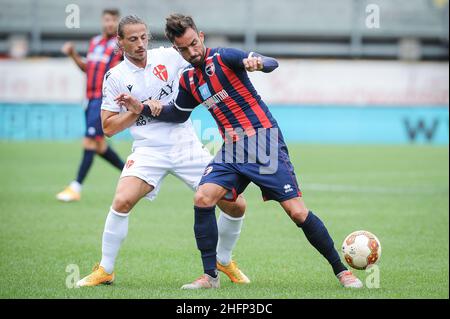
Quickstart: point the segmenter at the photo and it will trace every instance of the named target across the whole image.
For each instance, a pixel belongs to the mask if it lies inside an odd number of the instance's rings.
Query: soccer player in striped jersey
[[[220,284],[216,266],[216,258],[214,254],[218,239],[215,212],[215,206],[220,199],[235,200],[252,181],[261,189],[264,200],[277,200],[293,222],[302,229],[307,239],[329,262],[335,275],[344,287],[361,288],[363,283],[349,271],[343,263],[326,228],[321,220],[307,208],[304,202],[289,155],[288,150],[277,122],[251,83],[247,73],[254,71],[270,72],[279,66],[275,59],[230,48],[219,48],[213,49],[204,47],[204,34],[198,31],[191,17],[178,14],[173,14],[166,19],[166,35],[183,58],[192,65],[181,74],[178,95],[174,105],[165,105],[157,119],[171,121],[184,121],[195,107],[201,104],[207,107],[217,124],[224,141],[222,148],[206,169],[194,198],[195,223],[194,227],[198,248],[201,252],[204,274],[192,283],[184,285],[183,289],[218,288]],[[136,102],[127,104],[128,108],[141,110],[144,115],[150,110]]]
[[[134,206],[143,198],[155,200],[165,177],[169,174],[177,177],[190,188],[195,191],[206,167],[213,157],[202,145],[195,132],[191,120],[187,119],[179,123],[162,122],[135,112],[128,111],[116,102],[116,97],[128,94],[139,101],[158,100],[165,104],[172,104],[178,93],[179,75],[188,64],[172,47],[167,48],[163,47],[147,50],[149,41],[148,29],[144,21],[136,16],[125,16],[118,24],[118,42],[124,54],[124,60],[105,75],[101,116],[104,132],[108,137],[128,128],[134,140],[132,149],[117,185],[116,192],[105,223],[102,241],[102,257],[100,263],[94,267],[93,272],[76,283],[80,287],[93,286],[112,283],[115,278],[114,267],[121,245],[127,236],[129,217]],[[219,235],[217,246],[217,266],[233,283],[246,284],[250,282],[249,278],[241,271],[231,256],[240,234],[246,207],[245,199],[241,195],[235,202],[221,201],[217,204],[222,211],[219,216],[217,227]]]
[[[100,109],[102,101],[102,84],[105,73],[121,61],[122,55],[118,49],[117,44],[116,35],[119,16],[119,11],[115,9],[104,9],[102,16],[102,22],[103,30],[102,34],[93,37],[90,42],[86,59],[83,59],[75,50],[73,43],[69,42],[65,43],[62,49],[63,53],[69,56],[87,76],[87,86],[86,95],[88,102],[85,112],[86,127],[85,136],[83,140],[83,156],[78,171],[76,179],[69,184],[64,190],[56,195],[56,199],[67,202],[80,200],[82,185],[93,163],[95,154],[99,155],[119,170],[122,170],[124,164],[118,155],[106,142],[102,128],[100,114]]]

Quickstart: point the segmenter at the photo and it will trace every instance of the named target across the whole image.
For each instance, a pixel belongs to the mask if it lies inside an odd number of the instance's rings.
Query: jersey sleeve
[[[264,56],[255,52],[246,52],[238,49],[230,48],[220,48],[219,52],[224,63],[230,68],[234,70],[241,70],[246,68],[243,63],[243,59],[254,57],[261,57],[263,64],[263,69],[260,71],[267,73],[271,72],[278,67],[278,61],[273,58]]]
[[[117,82],[115,80],[110,71],[108,71],[104,77],[102,91],[102,102],[101,109],[113,112],[120,112],[121,108],[114,100],[120,93]]]
[[[243,69],[245,68],[243,63],[243,59],[247,58],[249,55],[249,53],[238,49],[232,48],[220,48],[219,51],[221,57],[224,63],[230,68],[234,70]]]
[[[185,82],[184,75],[183,73],[180,78],[178,94],[174,104],[176,108],[182,111],[185,111],[190,112],[196,107],[200,104],[192,95],[188,90],[187,90]]]

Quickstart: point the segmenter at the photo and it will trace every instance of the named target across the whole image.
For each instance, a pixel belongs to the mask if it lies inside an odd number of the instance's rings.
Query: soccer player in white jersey
[[[163,48],[148,50],[148,32],[146,24],[136,16],[128,16],[121,19],[118,29],[118,42],[124,53],[124,60],[106,74],[103,83],[102,124],[104,132],[107,136],[111,136],[129,127],[134,140],[131,154],[128,158],[119,180],[113,202],[106,220],[102,241],[102,258],[100,264],[95,266],[91,274],[78,281],[77,286],[93,286],[112,283],[115,279],[114,266],[120,247],[128,232],[128,220],[130,211],[141,198],[155,199],[163,179],[168,174],[172,174],[183,180],[192,190],[196,189],[207,165],[213,157],[203,147],[196,135],[190,120],[183,123],[170,123],[153,120],[149,117],[128,111],[116,102],[117,95],[130,94],[141,101],[158,100],[163,104],[173,103],[178,94],[179,76],[182,70],[189,65],[173,48]],[[241,229],[246,206],[244,198],[240,197],[237,202],[220,201],[219,206],[222,210],[217,225],[219,240],[217,247],[217,268],[224,273],[235,283],[250,283],[249,279],[239,269],[231,257],[232,250],[237,242]],[[156,114],[162,110],[149,103],[146,105]]]

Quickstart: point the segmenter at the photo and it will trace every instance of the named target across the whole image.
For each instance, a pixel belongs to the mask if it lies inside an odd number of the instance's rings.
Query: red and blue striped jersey
[[[184,70],[180,78],[179,92],[174,106],[181,110],[190,110],[201,104],[205,105],[217,123],[220,133],[227,143],[231,137],[233,142],[239,139],[236,130],[243,132],[248,136],[256,135],[258,129],[278,127],[276,122],[269,110],[253,86],[247,74],[242,60],[248,57],[249,53],[237,49],[227,48],[217,48],[213,49],[207,48],[206,57],[202,67],[190,67]]]
[[[120,62],[122,55],[117,46],[116,36],[106,38],[101,35],[99,35],[91,39],[86,60],[87,88],[86,94],[88,99],[93,99],[102,98],[102,84],[105,73]]]

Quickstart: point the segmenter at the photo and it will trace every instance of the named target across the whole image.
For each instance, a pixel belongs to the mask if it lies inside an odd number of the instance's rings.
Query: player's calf
[[[243,196],[239,195],[237,199],[233,202],[225,200],[220,200],[217,204],[221,210],[229,216],[233,218],[241,218],[244,216],[246,209],[246,201]]]

